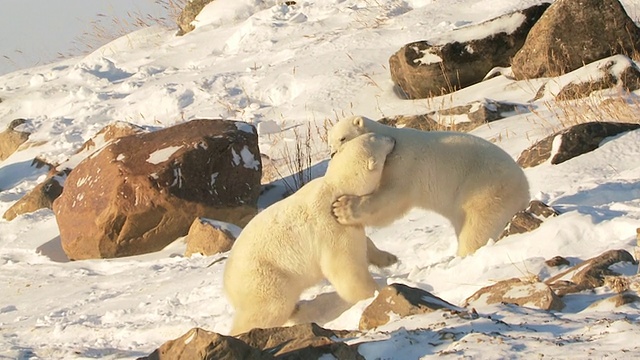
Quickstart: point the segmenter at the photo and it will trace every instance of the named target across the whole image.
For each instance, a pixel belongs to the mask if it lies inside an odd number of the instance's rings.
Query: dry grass
[[[262,180],[263,184],[275,181],[280,181],[284,184],[287,194],[291,194],[295,192],[314,178],[313,165],[327,156],[326,146],[328,129],[333,125],[333,121],[329,119],[323,119],[322,125],[308,126],[296,126],[289,128],[293,134],[293,138],[285,138],[284,133],[266,135],[268,139],[272,141],[273,148],[279,148],[276,150],[277,158],[268,159],[263,165],[263,175]],[[282,123],[281,128],[286,128],[286,124]]]
[[[90,28],[87,30],[74,41],[75,50],[81,53],[85,53],[94,50],[102,45],[139,29],[157,25],[167,28],[177,28],[177,20],[184,6],[188,0],[148,0],[163,8],[167,15],[166,17],[158,17],[148,14],[144,14],[139,11],[131,12],[127,12],[126,17],[116,17],[111,15],[99,13],[95,15],[98,17],[90,23]],[[67,54],[58,54],[62,57],[67,57]]]

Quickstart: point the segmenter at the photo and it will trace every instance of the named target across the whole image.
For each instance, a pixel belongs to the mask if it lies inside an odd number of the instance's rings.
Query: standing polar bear
[[[389,137],[373,134],[367,134],[355,138],[343,147],[342,151],[330,161],[325,176],[311,181],[289,197],[272,205],[261,212],[250,221],[234,243],[224,271],[224,289],[235,310],[231,334],[236,335],[257,327],[263,328],[283,325],[293,313],[300,294],[307,288],[326,278],[335,288],[340,297],[350,303],[371,297],[378,288],[368,269],[368,262],[380,266],[392,265],[397,257],[376,248],[366,236],[361,224],[340,225],[332,215],[332,203],[340,196],[346,194],[366,195],[375,191],[378,187],[387,155],[393,150],[395,141]]]
[[[393,137],[396,141],[395,149],[387,158],[379,189],[375,193],[368,195],[349,194],[341,197],[333,205],[334,216],[342,225],[363,224],[367,226],[384,226],[401,217],[414,206],[437,212],[450,220],[455,229],[458,240],[458,256],[465,256],[473,253],[491,238],[495,240],[515,213],[526,208],[530,199],[528,182],[522,169],[509,155],[497,146],[483,139],[469,134],[452,132],[426,132],[404,128],[393,128],[363,117],[357,116],[340,120],[329,130],[328,139],[332,154],[340,153],[351,140],[362,134],[373,133]]]

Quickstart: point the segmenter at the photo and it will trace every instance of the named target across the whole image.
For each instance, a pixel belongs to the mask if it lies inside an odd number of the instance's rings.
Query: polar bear
[[[330,160],[325,176],[311,181],[289,197],[270,206],[258,214],[248,223],[234,243],[224,270],[224,288],[228,298],[235,311],[231,334],[236,335],[257,327],[261,328],[282,326],[293,313],[302,291],[326,278],[335,288],[340,297],[350,303],[371,297],[378,288],[368,269],[368,261],[381,267],[396,262],[396,257],[376,248],[366,236],[363,226],[358,224],[345,226],[338,223],[332,213],[332,203],[340,196],[346,194],[366,195],[375,191],[379,184],[386,157],[393,149],[395,142],[392,138],[374,134],[366,134],[355,138],[343,147],[341,152]]]
[[[437,212],[450,220],[458,238],[457,256],[465,256],[473,253],[491,239],[497,240],[500,233],[515,213],[526,208],[530,199],[528,182],[522,169],[507,153],[497,146],[483,139],[469,134],[453,132],[426,132],[405,128],[393,128],[364,117],[356,116],[339,120],[329,131],[328,140],[332,155],[341,152],[349,142],[361,134],[372,133],[389,136],[396,139],[395,149],[387,158],[379,190],[369,195],[348,194],[339,198],[333,205],[334,216],[343,225],[362,224],[369,226],[382,227],[400,218],[412,208],[417,207]]]

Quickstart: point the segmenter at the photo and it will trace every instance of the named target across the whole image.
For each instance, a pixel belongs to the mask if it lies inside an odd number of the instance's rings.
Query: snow
[[[172,146],[160,149],[155,151],[148,156],[147,162],[156,165],[168,161],[173,154],[182,148],[182,146]]]
[[[518,82],[501,75],[452,94],[428,100],[401,100],[394,94],[387,59],[402,46],[413,41],[445,39],[470,26],[483,23],[487,32],[496,31],[487,20],[543,1],[473,0],[434,1],[430,0],[306,0],[291,6],[255,0],[216,0],[196,19],[194,31],[182,37],[159,26],[142,29],[115,40],[85,55],[0,75],[0,131],[16,118],[27,119],[20,129],[32,132],[29,143],[0,163],[0,209],[2,213],[45,178],[47,170],[30,166],[34,156],[71,167],[91,152],[75,152],[105,126],[119,119],[153,131],[192,119],[219,118],[235,120],[239,130],[254,133],[257,125],[261,153],[286,177],[290,175],[286,150],[309,130],[314,177],[325,172],[328,155],[323,133],[336,119],[355,114],[371,117],[418,114],[475,102],[500,101],[522,104],[524,111],[476,129],[471,133],[494,142],[515,158],[530,145],[565,126],[552,97],[531,101],[546,79]],[[233,311],[222,292],[223,261],[208,265],[226,255],[185,257],[182,237],[157,253],[118,259],[68,261],[63,251],[54,214],[49,210],[40,210],[0,224],[0,357],[26,359],[134,358],[148,354],[167,340],[177,338],[196,326],[227,335]],[[612,249],[634,250],[640,219],[640,130],[605,139],[598,149],[555,166],[548,162],[525,170],[533,197],[561,210],[561,216],[547,219],[539,229],[490,243],[466,258],[456,257],[455,233],[444,217],[416,209],[390,226],[366,231],[378,246],[399,256],[400,262],[386,269],[371,269],[380,286],[396,282],[421,288],[459,307],[479,288],[513,277],[546,279],[567,269],[546,267],[544,261],[560,254],[574,264]],[[470,320],[441,311],[399,319],[348,341],[362,344],[358,350],[366,359],[470,358],[638,358],[639,304],[589,306],[613,293],[606,287],[588,292],[564,296],[567,307],[560,313],[500,304],[477,307],[479,318]],[[325,281],[304,292],[300,308],[321,325],[336,329],[357,329],[360,315],[372,298],[350,306],[340,303],[332,286]],[[237,164],[256,168],[259,155],[242,148],[235,153]],[[284,184],[280,180],[259,199],[263,208],[284,192]],[[553,81],[567,83],[597,75],[597,65]],[[176,148],[170,147],[154,153],[149,162],[167,161]],[[637,272],[637,265],[619,264],[615,270],[625,274]],[[635,1],[622,2],[630,15],[639,13]],[[639,91],[625,98],[636,113]],[[174,186],[187,186],[177,167]],[[604,114],[599,120],[617,120],[615,114]],[[93,152],[105,144],[99,138]]]

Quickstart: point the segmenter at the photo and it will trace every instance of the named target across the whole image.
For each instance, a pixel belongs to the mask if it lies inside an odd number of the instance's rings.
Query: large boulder
[[[51,170],[46,179],[31,190],[4,213],[3,218],[10,221],[20,215],[33,212],[45,208],[52,209],[53,203],[62,193],[65,180],[67,176],[76,165],[82,160],[97,150],[103,147],[107,144],[121,137],[135,134],[145,132],[143,128],[137,126],[126,122],[117,121],[102,128],[97,134],[87,141],[68,159],[57,165],[48,164],[47,162],[37,157],[33,161],[32,166],[39,168],[47,165]]]
[[[411,99],[418,99],[450,93],[461,88],[480,82],[491,69],[498,66],[509,66],[512,57],[522,46],[529,31],[549,5],[545,3],[496,18],[487,22],[453,31],[449,37],[428,41],[419,41],[405,45],[389,59],[390,69],[392,80],[405,96]],[[486,29],[491,29],[490,34]]]
[[[255,213],[260,187],[261,165],[255,128],[243,122],[216,120],[194,120],[167,129],[123,137],[107,145],[78,164],[67,178],[62,195],[55,201],[53,207],[59,227],[62,246],[69,259],[106,258],[134,255],[160,250],[178,237],[186,235],[194,218],[202,216],[244,226]]]
[[[628,15],[618,0],[558,0],[551,5],[530,31],[524,45],[515,55],[512,62],[512,72],[517,79],[523,79],[558,76],[579,68],[588,63],[617,54],[631,55],[640,45],[640,30]]]
[[[21,145],[27,141],[30,135],[28,132],[17,130],[18,127],[27,121],[24,119],[14,119],[9,125],[6,130],[0,133],[0,161],[4,160],[14,153],[19,147]]]
[[[517,161],[518,164],[525,168],[536,166],[545,162],[550,159],[551,164],[556,165],[588,152],[595,150],[605,138],[617,135],[623,132],[630,131],[640,128],[640,124],[634,123],[600,122],[590,122],[572,126],[568,128],[555,133],[537,142],[527,149],[522,152]]]

